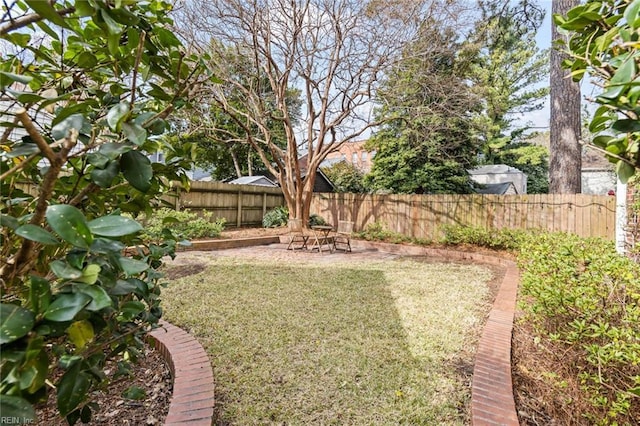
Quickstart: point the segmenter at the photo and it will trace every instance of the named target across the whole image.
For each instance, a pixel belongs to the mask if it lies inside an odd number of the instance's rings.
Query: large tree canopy
[[[214,0],[206,2],[186,2],[180,26],[192,32],[194,39],[204,40],[205,48],[214,50],[212,57],[221,57],[225,51],[247,52],[248,72],[255,76],[264,75],[265,79],[238,80],[235,65],[224,61],[215,65],[215,74],[222,82],[211,91],[211,99],[240,126],[258,129],[258,133],[247,131],[247,142],[253,147],[269,170],[279,181],[292,217],[308,219],[315,172],[328,153],[347,141],[357,138],[380,123],[371,115],[371,102],[385,71],[399,59],[400,47],[415,35],[417,21],[427,15],[448,14],[443,1],[370,1],[348,0],[323,1],[319,0],[270,1],[258,0]],[[286,95],[292,88],[300,90],[301,103],[300,114],[303,126],[297,127]],[[286,137],[286,147],[279,146],[269,124],[272,120],[281,123]],[[228,87],[232,87],[243,105],[230,101]],[[306,152],[306,170],[302,169],[298,159]],[[261,95],[267,90],[274,95],[268,103]],[[441,18],[433,16],[434,23],[438,24]]]
[[[385,75],[384,84],[377,96],[381,106],[377,112],[378,120],[386,122],[368,142],[368,149],[376,151],[371,172],[366,179],[373,189],[407,193],[471,192],[472,188],[466,169],[473,165],[478,151],[478,141],[474,137],[472,129],[472,114],[480,108],[479,98],[474,95],[467,83],[469,58],[465,57],[457,32],[450,28],[441,29],[432,21],[426,20],[421,27],[419,38],[404,48],[402,61]]]
[[[474,89],[484,104],[481,112],[474,117],[482,143],[482,164],[506,164],[522,170],[528,177],[528,192],[539,193],[548,192],[548,148],[529,142],[537,133],[530,132],[527,123],[519,124],[515,121],[526,119],[527,114],[543,108],[544,101],[550,90],[544,82],[548,79],[549,63],[549,51],[541,51],[536,45],[535,36],[543,21],[544,11],[538,8],[535,2],[524,0],[516,4],[493,0],[480,2],[481,14],[473,34],[469,42],[478,44],[480,51],[472,66],[471,77],[474,83]]]
[[[233,76],[234,84],[219,82],[214,86],[205,86],[197,94],[198,102],[174,119],[174,130],[168,139],[173,146],[179,146],[186,143],[193,144],[196,156],[196,165],[211,172],[213,178],[219,180],[269,173],[267,165],[273,162],[272,152],[266,152],[266,164],[249,142],[255,138],[259,139],[262,132],[258,126],[250,122],[238,122],[237,117],[229,114],[218,102],[215,93],[223,91],[226,104],[231,104],[233,109],[246,112],[247,106],[244,101],[245,93],[236,86],[239,81],[242,86],[252,86],[261,91],[259,96],[266,109],[265,114],[278,114],[272,89],[265,74],[252,68],[251,52],[236,52],[229,49],[215,48],[214,51],[225,56],[212,58],[212,64],[225,63]],[[287,145],[285,130],[282,121],[275,119],[265,119],[264,123],[273,140],[273,144],[282,149]],[[298,125],[300,120],[300,99],[298,90],[291,89],[286,92],[286,103],[293,125]]]

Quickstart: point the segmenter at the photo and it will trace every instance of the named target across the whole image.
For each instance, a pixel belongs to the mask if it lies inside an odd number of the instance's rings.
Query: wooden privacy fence
[[[281,189],[262,186],[229,184],[218,182],[205,182],[193,181],[188,192],[179,186],[166,199],[178,210],[188,209],[194,212],[204,211],[211,212],[214,218],[226,218],[226,227],[255,226],[261,226],[264,214],[271,209],[284,204],[284,199]]]
[[[613,240],[615,236],[615,197],[607,196],[578,194],[558,195],[552,194],[530,195],[384,195],[321,193],[314,196],[310,212],[318,214],[334,225],[340,220],[354,221],[354,231],[363,230],[367,224],[378,222],[383,224],[388,230],[418,238],[436,240],[442,236],[441,229],[443,225],[458,225],[499,229],[538,229],[573,233],[585,237],[597,236]]]

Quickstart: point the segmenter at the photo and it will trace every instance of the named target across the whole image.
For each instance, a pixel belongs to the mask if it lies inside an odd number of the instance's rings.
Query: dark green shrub
[[[151,241],[156,241],[163,238],[165,228],[169,228],[174,236],[181,239],[188,240],[196,238],[214,238],[220,235],[223,229],[226,221],[223,217],[213,220],[212,213],[208,212],[203,212],[201,217],[187,210],[177,211],[167,208],[163,208],[155,211],[148,219],[144,221],[144,227],[143,237]]]
[[[470,227],[451,225],[445,225],[442,229],[444,235],[441,240],[442,244],[453,245],[469,244],[499,250],[515,251],[519,249],[524,241],[531,235],[530,231],[506,229],[499,230],[474,227]]]
[[[382,222],[374,222],[366,225],[363,231],[354,233],[354,237],[364,239],[368,241],[381,241],[393,243],[403,243],[413,241],[410,237],[388,230]]]
[[[288,225],[289,211],[286,206],[278,206],[271,210],[266,213],[263,218],[262,222],[263,228],[274,228]]]
[[[320,216],[316,214],[311,214],[309,220],[309,226],[316,226],[327,225],[327,223],[325,219]]]

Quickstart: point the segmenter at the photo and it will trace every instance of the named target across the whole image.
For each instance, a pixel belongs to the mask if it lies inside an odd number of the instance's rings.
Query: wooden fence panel
[[[574,194],[498,195],[376,195],[323,193],[315,195],[311,205],[311,211],[322,216],[335,226],[338,220],[353,220],[355,230],[362,230],[369,224],[376,222],[382,223],[389,230],[418,238],[435,240],[441,238],[443,225],[459,225],[500,229],[536,229],[574,233],[584,237],[596,236],[614,240],[615,236],[615,197],[595,195]]]
[[[197,213],[204,211],[211,212],[214,218],[225,218],[227,227],[253,226],[261,225],[264,214],[271,209],[284,204],[284,198],[280,189],[262,186],[250,185],[239,185],[216,182],[202,182],[194,181],[188,191],[180,187],[176,188],[175,193],[169,196],[177,197],[176,206],[177,210],[188,209]]]

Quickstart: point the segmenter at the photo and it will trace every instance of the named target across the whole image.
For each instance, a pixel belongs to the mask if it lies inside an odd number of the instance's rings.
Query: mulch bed
[[[150,347],[146,347],[144,355],[140,357],[139,362],[132,367],[132,375],[119,378],[112,381],[106,389],[93,391],[88,399],[98,404],[98,409],[93,412],[92,420],[85,425],[121,425],[132,426],[163,425],[168,412],[172,391],[172,382],[170,370],[159,353]],[[47,401],[36,407],[37,424],[51,426],[68,426],[67,421],[59,416],[56,407],[56,401],[55,392],[51,392]],[[136,386],[144,391],[144,397],[138,400],[125,399],[122,394],[132,386]],[[113,374],[116,365],[111,364],[108,369],[107,375]]]

